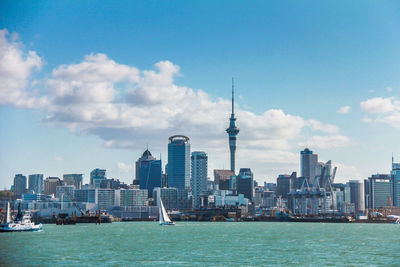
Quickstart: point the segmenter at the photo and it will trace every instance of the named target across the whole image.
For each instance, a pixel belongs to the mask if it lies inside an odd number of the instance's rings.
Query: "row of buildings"
[[[230,159],[230,170],[214,170],[214,181],[208,178],[208,154],[203,151],[191,151],[190,139],[183,135],[173,135],[168,140],[168,161],[164,169],[161,159],[155,158],[147,148],[136,162],[135,177],[132,184],[128,185],[117,180],[107,178],[105,169],[94,169],[90,174],[89,184],[83,185],[83,174],[65,174],[62,179],[55,177],[43,178],[43,174],[34,174],[27,177],[21,174],[15,175],[13,188],[14,196],[24,202],[24,206],[30,209],[57,208],[61,209],[72,208],[83,210],[99,209],[120,212],[119,216],[124,216],[137,209],[150,215],[161,199],[168,210],[189,211],[213,208],[242,208],[245,214],[252,216],[273,210],[287,210],[296,215],[347,214],[361,213],[368,209],[376,209],[388,206],[400,206],[400,164],[392,162],[392,170],[390,174],[375,174],[363,182],[351,180],[347,183],[335,183],[336,168],[331,161],[320,162],[317,155],[307,148],[300,152],[300,177],[296,173],[279,175],[274,183],[257,184],[250,168],[241,168],[237,174],[235,170],[235,157],[237,136],[240,130],[236,125],[236,119],[234,111],[234,91],[232,80],[232,109],[229,126],[226,130],[229,139]]]

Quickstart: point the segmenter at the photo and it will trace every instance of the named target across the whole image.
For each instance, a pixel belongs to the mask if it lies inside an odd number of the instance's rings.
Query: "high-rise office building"
[[[181,135],[177,135],[169,137],[168,152],[168,187],[176,188],[181,189],[190,188],[190,145],[189,138],[185,136]]]
[[[27,177],[21,174],[16,174],[14,178],[14,197],[17,198],[21,198],[22,196],[22,194],[26,193],[27,183]]]
[[[144,189],[148,190],[148,196],[152,198],[153,189],[156,187],[162,187],[162,165],[161,160],[156,160],[156,158],[152,156],[148,149],[141,155],[143,156],[136,161],[136,179],[139,180],[140,189]]]
[[[73,185],[66,185],[62,186],[57,186],[56,189],[56,197],[61,201],[67,202],[74,201],[75,195],[74,190],[75,192],[75,186]]]
[[[393,198],[392,196],[393,206],[399,207],[400,205],[400,163],[394,163],[393,160],[393,156],[392,159],[392,168],[391,172],[392,186]]]
[[[237,193],[239,194],[243,194],[245,198],[249,199],[249,201],[253,201],[254,193],[254,186],[253,173],[252,173],[250,168],[241,168],[236,178],[236,183]]]
[[[193,198],[193,208],[196,209],[200,208],[200,204],[201,197],[207,190],[207,185],[208,163],[208,157],[206,153],[201,151],[192,152],[191,161],[191,187]]]
[[[297,174],[298,173],[294,172],[290,175],[284,174],[279,175],[277,179],[276,194],[278,197],[287,198],[290,191],[295,188],[295,183],[297,178]]]
[[[91,170],[90,177],[90,184],[92,188],[100,188],[101,182],[101,181],[106,179],[106,170],[104,169],[99,169],[97,168],[92,171]]]
[[[47,177],[44,181],[44,195],[56,195],[56,190],[57,186],[62,186],[63,184],[59,177]]]
[[[310,185],[314,180],[318,166],[318,154],[313,154],[313,151],[312,151],[307,148],[304,149],[304,150],[300,152],[300,159],[301,177],[304,177],[308,184]]]
[[[367,199],[368,201],[367,208],[372,209],[377,209],[386,206],[392,205],[392,187],[391,176],[386,174],[377,174],[373,175],[364,181],[367,188],[366,192],[368,193]]]
[[[39,194],[43,193],[43,174],[31,174],[33,175],[29,175],[29,191],[33,192],[34,193]]]
[[[82,185],[83,178],[83,174],[64,174],[63,177],[63,183],[66,185],[74,185],[75,187],[75,189],[81,189]]]
[[[240,131],[238,127],[237,128],[235,122],[236,120],[234,112],[234,86],[233,77],[232,80],[232,112],[231,114],[229,128],[225,129],[228,134],[229,138],[230,158],[230,168],[235,174],[235,161],[236,141],[236,137]]]
[[[161,199],[165,208],[168,210],[173,210],[177,209],[177,200],[178,196],[176,188],[162,188],[158,187],[153,189],[153,197],[156,204],[157,202],[157,206],[159,206],[160,201],[160,197]]]
[[[148,204],[148,190],[136,189],[123,189],[121,190],[120,191],[120,206],[127,207],[132,207],[147,206]]]
[[[350,202],[353,203],[354,203],[355,209],[356,212],[360,212],[364,211],[365,204],[364,203],[364,186],[362,182],[357,180],[350,180],[348,183],[348,184],[350,188]]]
[[[235,173],[233,171],[229,170],[220,170],[216,169],[215,171],[214,169],[214,179],[215,185],[218,185],[219,190],[229,190],[229,183],[230,177],[235,175]]]

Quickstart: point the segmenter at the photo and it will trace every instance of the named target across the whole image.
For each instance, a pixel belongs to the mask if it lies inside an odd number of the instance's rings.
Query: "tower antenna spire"
[[[232,114],[234,114],[234,77],[232,77]]]

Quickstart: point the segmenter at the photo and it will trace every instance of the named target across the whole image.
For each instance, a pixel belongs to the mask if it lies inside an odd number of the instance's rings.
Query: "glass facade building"
[[[185,136],[181,135],[176,135],[169,138],[168,151],[168,187],[173,188],[181,189],[190,188],[190,145],[189,138]]]
[[[156,160],[156,158],[152,156],[149,150],[146,150],[136,163],[136,179],[139,180],[140,189],[148,190],[148,196],[152,198],[153,188],[162,186],[162,164],[161,160]]]
[[[193,198],[193,208],[197,209],[200,208],[200,199],[201,195],[206,193],[207,189],[207,185],[208,163],[208,155],[204,152],[197,151],[192,153],[191,160],[191,187]]]
[[[33,192],[34,193],[39,194],[43,193],[43,174],[31,174],[33,175],[29,175],[29,191]]]

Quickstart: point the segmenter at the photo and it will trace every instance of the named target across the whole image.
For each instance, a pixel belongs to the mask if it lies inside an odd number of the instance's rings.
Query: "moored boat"
[[[7,203],[7,213],[5,223],[0,226],[0,232],[12,232],[33,231],[38,231],[42,229],[42,224],[36,224],[33,222],[31,222],[31,218],[29,214],[22,214],[21,208],[21,204],[19,202],[18,208],[18,212],[14,220],[11,219],[10,209],[10,205],[11,204]]]

